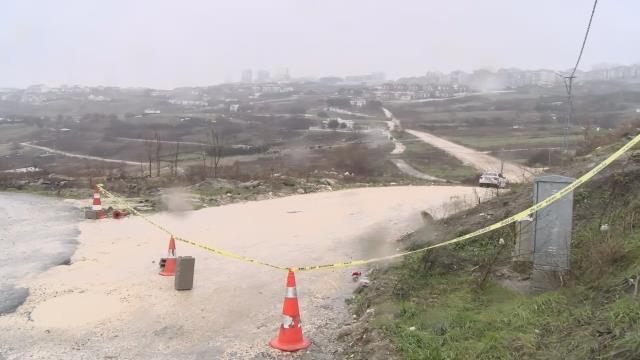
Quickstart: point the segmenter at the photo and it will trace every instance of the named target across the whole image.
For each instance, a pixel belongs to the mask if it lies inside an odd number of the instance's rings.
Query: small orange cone
[[[277,337],[270,341],[270,346],[276,349],[290,352],[300,350],[309,347],[311,342],[307,339],[303,337],[301,325],[294,272],[290,270],[288,273],[286,293],[283,308],[283,322],[280,327],[279,332]]]
[[[171,236],[169,243],[168,251],[168,255],[163,269],[159,274],[165,276],[175,276],[176,264],[176,251],[175,240],[173,236]]]
[[[102,208],[99,188],[96,186],[94,189],[93,199],[92,210],[97,212],[97,219],[101,219],[106,218],[106,214]]]

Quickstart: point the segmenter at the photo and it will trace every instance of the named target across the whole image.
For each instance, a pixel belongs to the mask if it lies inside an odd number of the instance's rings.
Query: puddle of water
[[[13,311],[22,304],[28,295],[28,290],[19,284],[53,266],[68,264],[77,246],[77,237],[79,233],[76,222],[82,217],[79,210],[59,200],[30,194],[0,193],[0,261],[0,314],[8,313]]]

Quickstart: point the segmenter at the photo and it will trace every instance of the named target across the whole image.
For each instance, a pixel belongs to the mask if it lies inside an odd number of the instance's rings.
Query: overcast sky
[[[389,78],[422,74],[429,70],[445,71],[508,67],[564,69],[573,66],[592,5],[592,0],[359,0],[185,0],[176,1],[142,0],[77,1],[57,0],[43,1],[17,0],[0,2],[0,86],[23,87],[34,83],[59,84],[142,86],[163,88],[216,84],[230,79],[238,80],[244,68],[273,70],[287,67],[293,77],[360,74],[383,70]],[[599,63],[640,63],[640,0],[600,0],[582,67],[586,70]]]

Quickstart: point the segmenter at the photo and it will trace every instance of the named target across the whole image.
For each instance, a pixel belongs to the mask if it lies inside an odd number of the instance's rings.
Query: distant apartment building
[[[600,81],[623,80],[629,80],[640,79],[640,64],[634,64],[636,65],[624,66],[618,66],[607,68],[602,68],[580,73],[577,76],[578,81]]]
[[[345,77],[345,82],[349,83],[358,84],[368,84],[370,85],[382,83],[385,81],[386,77],[385,73],[379,72],[363,75],[351,75]]]
[[[276,93],[291,92],[294,90],[293,87],[280,85],[280,84],[273,83],[271,84],[266,84],[253,86],[253,90],[254,94],[269,93]]]
[[[91,94],[86,98],[91,101],[102,102],[106,102],[111,101],[111,98],[100,95],[95,95]]]
[[[43,84],[35,84],[37,85],[32,85],[27,87],[25,90],[26,92],[31,93],[44,93],[49,91],[50,89],[49,87]]]
[[[155,97],[168,97],[171,93],[171,91],[167,90],[154,90],[150,92],[149,95]]]
[[[270,75],[269,71],[265,70],[258,70],[257,72],[256,81],[260,83],[270,82]]]
[[[290,80],[291,78],[289,70],[289,68],[285,67],[283,68],[278,68],[275,73],[274,80],[276,81],[285,82]]]
[[[199,100],[187,100],[175,99],[171,99],[170,98],[169,103],[177,105],[195,107],[201,107],[206,106],[209,104],[205,101]]]
[[[449,83],[449,78],[446,74],[439,72],[427,72],[425,75],[425,80],[427,83],[434,84],[445,84]]]
[[[540,86],[552,86],[558,82],[559,78],[555,71],[549,70],[538,70],[533,72],[533,84]]]
[[[455,84],[428,84],[396,82],[392,83],[385,83],[371,93],[377,100],[398,100],[405,101],[427,99],[453,97],[462,93],[466,93],[470,91],[469,87],[465,85]]]
[[[246,69],[242,71],[241,76],[241,82],[245,83],[249,83],[253,82],[253,73],[251,69]]]
[[[452,72],[448,75],[449,81],[450,83],[455,84],[466,84],[469,78],[469,74],[463,71],[458,70]]]
[[[363,107],[367,104],[367,100],[363,98],[356,98],[350,100],[350,104],[355,107]]]

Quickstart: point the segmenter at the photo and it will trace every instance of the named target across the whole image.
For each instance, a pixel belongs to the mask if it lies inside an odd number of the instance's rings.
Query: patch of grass
[[[521,147],[534,146],[558,146],[564,143],[564,135],[541,135],[539,132],[535,134],[525,134],[517,135],[506,133],[502,135],[492,136],[475,136],[470,134],[470,136],[444,136],[449,140],[477,149],[494,150],[502,147],[507,148],[511,148],[515,146]],[[581,135],[570,135],[569,139],[572,143],[582,141],[584,137]]]
[[[36,127],[21,123],[10,123],[8,124],[4,123],[0,125],[0,143],[8,143],[14,141],[16,142],[23,141],[33,134],[39,132],[39,129]]]
[[[459,160],[443,151],[427,144],[410,135],[405,133],[402,140],[406,148],[403,156],[409,164],[418,170],[429,175],[449,180],[462,182],[471,180],[479,173],[475,168],[465,165]]]
[[[640,347],[632,341],[638,338],[640,322],[640,302],[627,295],[604,307],[582,290],[551,292],[531,297],[520,295],[493,283],[481,292],[474,290],[471,278],[466,275],[446,276],[447,282],[434,282],[429,284],[429,291],[418,291],[416,298],[401,302],[400,309],[395,315],[377,323],[391,338],[401,356],[407,359],[481,359],[564,358],[573,359],[598,358],[603,355],[602,333],[608,334],[609,348],[619,348],[637,357]],[[427,305],[418,300],[422,296],[431,297]],[[449,288],[452,282],[467,285]]]

